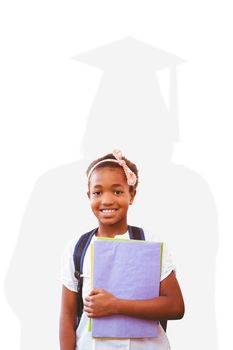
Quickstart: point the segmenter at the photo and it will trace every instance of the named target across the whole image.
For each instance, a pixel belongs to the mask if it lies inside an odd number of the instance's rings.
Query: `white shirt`
[[[84,311],[76,333],[76,349],[81,350],[143,350],[166,350],[170,349],[168,338],[160,324],[157,337],[151,338],[109,340],[100,340],[92,338],[91,332],[88,329],[89,319]],[[74,269],[73,256],[74,248],[78,240],[76,236],[67,246],[63,256],[61,276],[62,284],[71,291],[77,292],[77,286],[78,284],[77,280],[74,276]],[[90,256],[90,244],[85,254],[83,266],[83,299],[89,295],[91,289],[90,268],[91,257]],[[162,262],[161,281],[167,277],[175,269],[171,257],[165,245],[164,244]],[[117,236],[114,238],[129,239],[129,235],[127,231],[125,234]],[[91,244],[97,237],[93,236]]]

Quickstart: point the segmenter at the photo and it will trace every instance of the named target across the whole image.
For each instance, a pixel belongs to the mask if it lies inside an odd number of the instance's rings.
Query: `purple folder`
[[[94,241],[93,274],[93,287],[105,289],[119,298],[126,299],[137,300],[153,298],[159,296],[161,243],[130,240],[101,239]],[[156,337],[158,326],[158,321],[147,320],[121,315],[114,315],[92,319],[92,336],[99,338],[133,338]]]

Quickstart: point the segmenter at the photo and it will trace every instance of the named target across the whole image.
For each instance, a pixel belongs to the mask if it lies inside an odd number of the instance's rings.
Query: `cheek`
[[[90,206],[93,212],[98,211],[100,204],[100,198],[92,198],[94,197],[90,198]]]
[[[94,202],[93,198],[89,197],[90,208],[91,206],[92,210],[95,206],[95,200]]]
[[[128,208],[128,207],[130,203],[130,197],[126,197],[128,198],[124,198],[121,202],[121,205],[126,208]]]

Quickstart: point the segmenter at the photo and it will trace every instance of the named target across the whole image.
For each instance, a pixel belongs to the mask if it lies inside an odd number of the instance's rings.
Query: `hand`
[[[117,299],[115,296],[108,292],[103,289],[93,289],[89,295],[89,296],[85,298],[84,303],[84,310],[87,314],[87,316],[91,318],[107,316],[111,315],[116,313],[116,305]]]

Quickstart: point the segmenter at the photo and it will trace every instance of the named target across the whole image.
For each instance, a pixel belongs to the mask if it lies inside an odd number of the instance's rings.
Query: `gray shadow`
[[[207,182],[195,171],[171,161],[174,143],[178,141],[177,83],[176,66],[184,61],[175,56],[131,38],[126,38],[77,56],[77,60],[91,65],[103,71],[98,90],[90,110],[83,142],[84,159],[50,170],[39,178],[33,190],[25,210],[15,250],[10,264],[5,283],[6,296],[10,305],[20,320],[22,328],[21,335],[21,349],[25,350],[58,349],[58,326],[61,288],[59,280],[60,258],[66,243],[76,235],[80,235],[97,225],[91,213],[86,195],[86,185],[85,170],[90,161],[109,152],[114,148],[120,148],[126,156],[138,165],[140,173],[140,181],[137,197],[129,215],[129,223],[144,227],[148,236],[165,240],[172,251],[177,268],[177,273],[186,303],[186,317],[179,321],[169,321],[167,332],[172,348],[178,350],[217,349],[217,335],[214,299],[215,295],[216,255],[218,241],[216,205]],[[170,102],[167,107],[161,91],[158,75],[160,69],[169,69]]]

